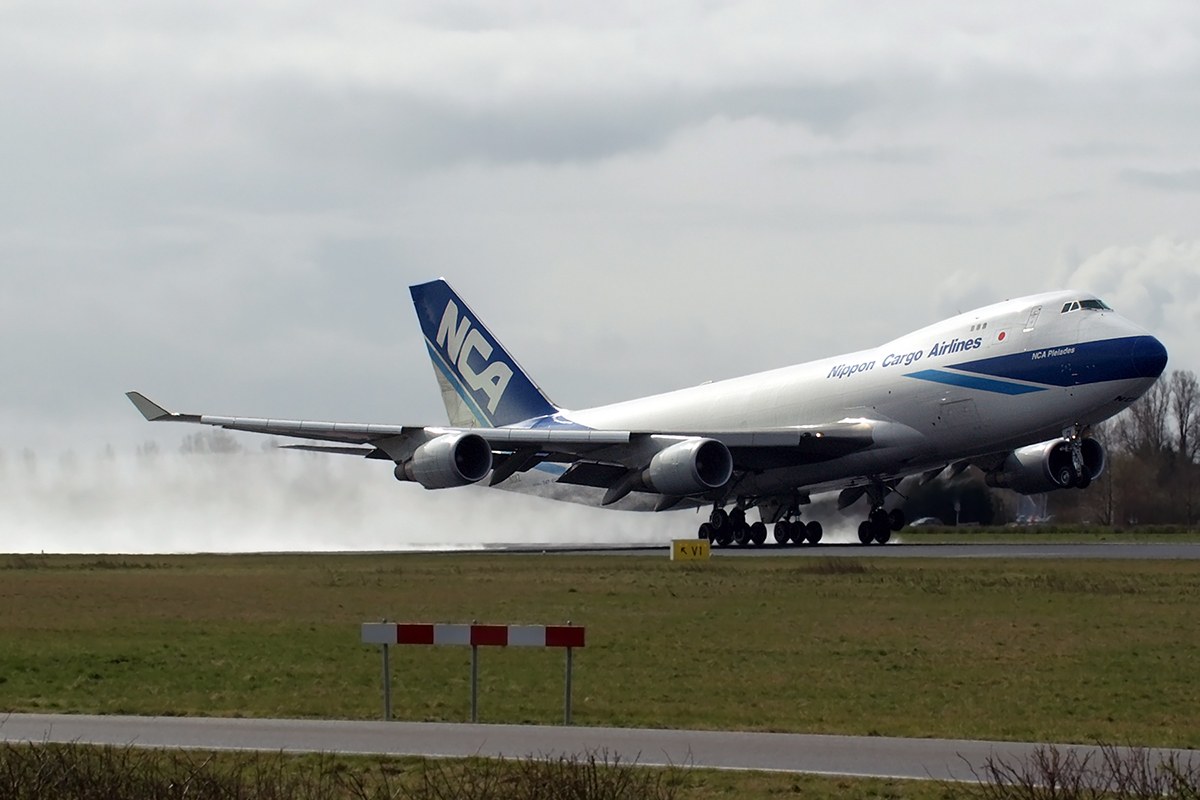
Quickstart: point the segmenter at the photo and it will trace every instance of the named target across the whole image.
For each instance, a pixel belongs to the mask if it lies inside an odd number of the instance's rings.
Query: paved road
[[[990,756],[1011,760],[1025,758],[1037,745],[1007,742],[757,733],[537,726],[301,720],[11,714],[0,718],[0,740],[18,742],[75,742],[146,747],[437,756],[545,756],[605,751],[627,763],[796,772],[858,776],[970,780]],[[1174,751],[1182,760],[1200,762],[1200,751]],[[1090,746],[1060,745],[1083,753],[1094,750]]]
[[[1036,558],[1156,560],[1200,559],[1200,543],[1046,543],[950,544],[894,543],[885,546],[852,544],[824,544],[816,546],[778,546],[774,545],[716,548],[712,551],[714,557],[850,557],[923,558]],[[664,546],[583,548],[548,545],[543,547],[521,545],[517,546],[489,548],[489,552],[594,554],[603,555],[636,555],[667,554],[668,548]]]

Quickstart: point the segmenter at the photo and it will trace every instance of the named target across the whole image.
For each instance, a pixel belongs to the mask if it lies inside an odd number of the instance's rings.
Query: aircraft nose
[[[1133,368],[1137,375],[1146,378],[1156,378],[1161,375],[1167,363],[1168,357],[1166,349],[1158,339],[1152,336],[1142,336],[1135,339],[1132,351]]]

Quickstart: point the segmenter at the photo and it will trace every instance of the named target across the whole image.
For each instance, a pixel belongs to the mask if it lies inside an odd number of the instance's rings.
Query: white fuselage
[[[1092,425],[1117,413],[1142,394],[1157,377],[1132,376],[1066,386],[972,376],[956,369],[956,365],[1007,356],[1019,369],[1026,359],[1045,372],[1073,346],[1147,335],[1144,330],[1110,310],[1059,312],[1065,302],[1087,296],[1078,292],[1055,292],[991,305],[932,325],[872,349],[601,407],[561,413],[562,418],[591,428],[685,434],[779,430],[858,419],[873,423],[875,444],[861,452],[817,464],[772,469],[743,477],[736,490],[749,494],[768,493],[790,487],[808,487],[815,491],[860,484],[872,478],[897,477],[1054,438],[1070,425]],[[946,380],[959,380],[966,385],[947,384]]]

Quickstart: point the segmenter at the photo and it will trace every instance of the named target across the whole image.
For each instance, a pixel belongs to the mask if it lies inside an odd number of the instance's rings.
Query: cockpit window
[[[1085,299],[1085,300],[1069,302],[1064,304],[1060,313],[1066,313],[1082,309],[1091,310],[1112,310],[1106,304],[1097,299]]]

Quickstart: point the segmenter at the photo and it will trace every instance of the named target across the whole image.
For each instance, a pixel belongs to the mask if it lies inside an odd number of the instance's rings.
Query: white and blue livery
[[[819,542],[820,522],[800,522],[801,508],[813,493],[838,490],[843,509],[866,496],[868,512],[858,531],[862,543],[883,543],[906,522],[901,512],[884,506],[902,478],[979,467],[991,485],[1027,493],[1086,487],[1105,467],[1105,449],[1088,434],[1089,427],[1121,411],[1145,392],[1164,371],[1168,356],[1161,342],[1087,292],[1062,291],[1009,300],[948,319],[869,350],[595,408],[568,411],[554,404],[444,279],[409,287],[451,424],[445,427],[300,421],[170,413],[135,391],[127,395],[148,420],[190,422],[309,440],[301,449],[354,454],[393,462],[396,477],[434,490],[485,482],[497,488],[622,509],[713,508],[698,534],[720,544],[763,544],[770,524],[777,542]],[[759,521],[746,518],[756,508]]]

